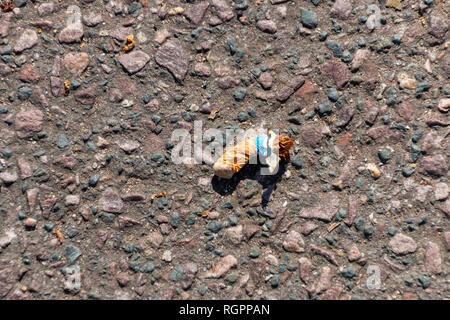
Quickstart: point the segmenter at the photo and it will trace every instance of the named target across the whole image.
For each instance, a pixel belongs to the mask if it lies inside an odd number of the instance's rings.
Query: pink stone
[[[89,58],[87,53],[83,52],[76,53],[70,52],[65,55],[64,60],[64,64],[67,70],[72,74],[76,76],[78,76],[82,74],[89,64]]]
[[[99,209],[107,212],[116,213],[120,213],[123,207],[123,202],[119,194],[115,189],[111,188],[107,188],[102,194],[100,200],[99,198],[98,205]]]
[[[393,252],[397,254],[407,254],[415,252],[417,248],[417,246],[416,242],[412,238],[401,233],[397,233],[390,241],[389,243]]]
[[[34,132],[38,132],[42,130],[43,118],[43,113],[39,109],[32,107],[26,109],[22,109],[19,113],[16,114],[14,123],[15,127],[15,130],[22,134],[22,137],[29,133]]]
[[[424,263],[425,267],[425,270],[430,273],[436,274],[440,274],[442,271],[442,260],[439,246],[435,243],[431,242],[428,242],[426,246],[425,259]]]
[[[301,235],[301,234],[294,230],[291,230],[287,235],[283,243],[283,247],[286,251],[299,253],[304,252],[304,241]]]
[[[331,194],[325,199],[323,199],[315,204],[314,206],[302,209],[298,216],[304,218],[313,219],[317,219],[325,221],[331,221],[337,212],[339,208],[340,201],[336,194]]]
[[[361,258],[362,256],[357,246],[353,244],[350,248],[349,251],[348,256],[348,260],[351,262],[355,261]]]

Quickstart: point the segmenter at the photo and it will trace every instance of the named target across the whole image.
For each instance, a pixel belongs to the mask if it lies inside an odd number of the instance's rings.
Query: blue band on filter
[[[258,136],[256,139],[256,150],[258,155],[262,156],[266,156],[270,155],[271,151],[270,148],[267,148],[267,139],[268,139],[267,135],[262,135],[264,136]]]

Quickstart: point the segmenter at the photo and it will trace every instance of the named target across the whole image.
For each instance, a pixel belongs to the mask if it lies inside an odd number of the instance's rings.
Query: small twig
[[[331,232],[338,227],[341,223],[342,222],[335,222],[331,224],[328,228],[329,229],[327,229],[329,233]]]

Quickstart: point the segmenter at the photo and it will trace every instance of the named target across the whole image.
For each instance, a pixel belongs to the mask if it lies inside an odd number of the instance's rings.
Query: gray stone
[[[292,163],[292,165],[297,169],[301,169],[303,166],[302,156],[299,154],[298,154],[293,158]]]
[[[247,93],[246,89],[241,87],[234,91],[233,95],[236,101],[242,101],[245,97]]]
[[[311,29],[316,28],[318,24],[318,21],[317,14],[314,12],[304,8],[300,8],[301,14],[301,22],[303,25],[304,26]]]
[[[65,249],[65,255],[69,266],[74,264],[82,254],[81,250],[74,246],[70,245],[67,245]]]
[[[274,21],[270,20],[259,20],[256,25],[258,29],[264,32],[270,33],[273,34],[277,32],[277,27]]]
[[[325,44],[328,49],[332,51],[335,57],[341,57],[344,50],[344,49],[338,42],[330,40],[327,40]]]
[[[390,159],[390,152],[386,149],[382,149],[378,150],[378,155],[380,159],[380,161],[384,164],[386,164]]]
[[[344,268],[341,272],[341,274],[344,278],[351,279],[356,276],[356,271],[352,266],[348,266],[350,267]]]
[[[58,148],[63,149],[69,146],[70,144],[70,143],[67,138],[66,135],[62,134],[63,135],[59,135],[57,139],[57,144]]]
[[[112,188],[107,188],[102,194],[100,200],[99,198],[98,205],[99,209],[107,212],[114,213],[120,213],[123,207],[123,202],[118,192]]]

